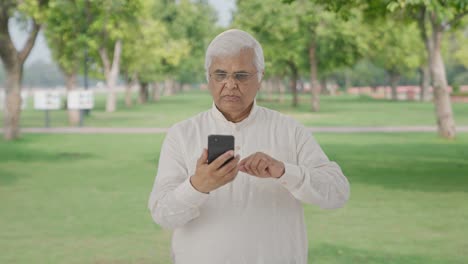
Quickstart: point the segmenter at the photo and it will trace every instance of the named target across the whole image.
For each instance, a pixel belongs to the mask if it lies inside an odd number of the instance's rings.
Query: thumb
[[[197,165],[202,165],[207,163],[208,155],[208,153],[206,148],[204,148],[201,155],[197,161]]]

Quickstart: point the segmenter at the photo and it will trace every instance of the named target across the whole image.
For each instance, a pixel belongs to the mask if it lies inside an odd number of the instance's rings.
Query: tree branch
[[[108,77],[110,72],[110,68],[111,68],[109,59],[107,53],[106,49],[104,47],[100,47],[102,48],[99,48],[99,53],[102,60],[104,66],[104,70],[106,77],[107,79]]]
[[[115,68],[119,66],[121,54],[122,48],[122,44],[121,40],[117,40],[117,42],[115,44],[113,59],[113,63],[112,66],[114,70]]]
[[[468,10],[466,10],[463,12],[458,14],[451,20],[447,22],[442,24],[442,27],[444,31],[446,30],[452,25],[460,20],[466,15],[468,14]]]
[[[0,4],[1,9],[0,12],[0,57],[3,62],[7,68],[10,68],[16,62],[14,62],[17,55],[17,51],[12,41],[8,28],[9,14],[8,15],[9,10],[12,6],[12,3],[4,2]]]
[[[33,28],[31,32],[30,32],[27,40],[23,48],[18,54],[19,59],[21,64],[23,63],[28,56],[34,46],[35,41],[37,37],[39,31],[41,27],[40,23],[39,25],[33,18]]]

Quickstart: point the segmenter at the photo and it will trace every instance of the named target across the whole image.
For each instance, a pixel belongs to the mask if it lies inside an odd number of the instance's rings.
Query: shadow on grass
[[[61,161],[65,161],[69,160],[72,161],[95,158],[97,156],[91,153],[67,151],[66,149],[55,152],[50,151],[46,151],[36,148],[29,146],[35,140],[31,137],[24,137],[14,141],[8,142],[4,141],[0,141],[0,163],[15,162],[35,162],[39,161],[41,162],[45,161],[48,162]],[[35,139],[42,137],[45,135],[37,135]]]
[[[28,147],[21,143],[21,139],[20,142],[8,142],[1,144],[0,151],[0,186],[5,185],[9,185],[15,183],[18,178],[23,176],[16,174],[11,170],[6,170],[2,168],[2,164],[7,164],[13,162],[18,162],[22,165],[17,166],[27,166],[28,163],[35,162],[44,162],[49,163],[66,161],[75,162],[78,160],[91,159],[97,157],[91,153],[79,152],[48,152]],[[6,165],[11,168],[11,165]]]
[[[360,249],[355,249],[348,247],[326,244],[321,244],[316,247],[309,248],[309,263],[333,263],[354,264],[352,263],[361,264],[371,263],[388,264],[395,264],[399,263],[404,264],[419,264],[423,263],[427,264],[458,263],[463,263],[461,262],[454,262],[453,260],[441,259],[434,259],[433,257],[421,255],[409,255],[386,253],[388,252],[362,250]]]

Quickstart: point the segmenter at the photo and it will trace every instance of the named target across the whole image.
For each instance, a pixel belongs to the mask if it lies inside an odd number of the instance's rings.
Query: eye
[[[217,72],[218,73],[214,73],[215,80],[218,81],[222,81],[226,79],[227,75],[227,73]]]
[[[235,77],[237,80],[243,82],[241,81],[245,81],[249,79],[250,75],[249,73],[237,73],[236,72]]]

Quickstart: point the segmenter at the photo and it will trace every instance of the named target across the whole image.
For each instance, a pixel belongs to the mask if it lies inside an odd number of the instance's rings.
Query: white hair
[[[241,50],[251,48],[254,52],[254,64],[257,70],[258,81],[261,81],[263,73],[265,67],[263,51],[261,46],[259,42],[252,36],[248,33],[244,31],[237,29],[231,29],[221,33],[212,40],[207,49],[205,57],[205,68],[207,81],[209,81],[209,69],[211,65],[212,61],[214,57],[220,57],[231,56],[239,54]]]

